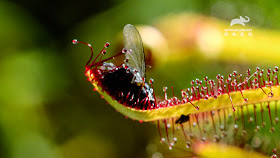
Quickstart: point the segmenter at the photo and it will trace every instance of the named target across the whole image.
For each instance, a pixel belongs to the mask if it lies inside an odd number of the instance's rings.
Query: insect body
[[[181,124],[186,122],[189,121],[189,115],[185,116],[187,115],[180,115],[182,116],[178,119],[177,119],[175,123],[177,124]]]
[[[128,71],[128,68],[120,67],[121,68],[116,68],[110,71],[100,71],[100,75],[96,76],[95,83],[96,81],[101,88],[105,91],[114,99],[125,106],[137,109],[141,109],[145,110],[147,109],[154,104],[153,95],[152,97],[151,89],[146,82],[144,85],[145,86],[139,85],[135,81],[135,74],[130,71]]]
[[[117,66],[112,63],[104,62],[108,60],[108,59],[101,61],[102,56],[106,53],[105,48],[109,46],[109,43],[106,43],[104,47],[97,57],[89,64],[91,60],[93,55],[93,51],[90,59],[86,65],[86,76],[89,77],[89,81],[96,84],[101,87],[103,91],[104,91],[115,100],[124,105],[131,108],[145,110],[153,108],[155,103],[154,102],[153,90],[145,81],[145,64],[143,48],[142,40],[140,35],[136,28],[132,25],[129,24],[124,27],[123,34],[124,48],[121,53],[117,54],[117,56],[125,52],[126,60],[121,66]],[[86,44],[92,49],[91,45],[75,40],[73,40],[73,43],[81,43]],[[96,61],[100,54],[101,54],[99,61]]]

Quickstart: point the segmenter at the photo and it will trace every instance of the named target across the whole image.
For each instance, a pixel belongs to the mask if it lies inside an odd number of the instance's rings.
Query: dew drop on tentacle
[[[228,91],[228,95],[232,106],[232,111],[235,112],[236,110],[233,104],[232,99],[229,92]]]
[[[163,87],[164,97],[165,100],[167,100],[167,91],[168,87]]]
[[[108,43],[107,41],[104,46],[106,48],[108,48],[110,45],[109,41]]]
[[[264,114],[263,103],[260,104],[261,110],[261,123],[262,121],[261,125],[263,128],[266,124],[264,121]]]
[[[270,157],[273,158],[278,158],[276,154],[274,154]]]
[[[169,147],[170,151],[172,148],[169,137],[168,128],[166,119],[163,120],[164,123],[166,135],[167,140]]]
[[[243,131],[242,129],[242,134],[244,137],[247,133],[245,127],[245,123],[243,111],[243,106],[240,107],[241,113],[241,117],[242,125]]]
[[[163,137],[162,139],[161,129],[160,125],[160,121],[158,119],[157,121],[158,129],[160,138],[160,142],[163,143],[165,141]]]
[[[191,143],[188,141],[187,141],[185,146],[186,146],[187,149],[191,147]]]
[[[77,39],[73,39],[72,42],[73,44],[77,44],[78,42],[78,40]]]
[[[220,110],[217,110],[218,118],[220,129],[222,132],[224,129],[224,127],[221,122]]]

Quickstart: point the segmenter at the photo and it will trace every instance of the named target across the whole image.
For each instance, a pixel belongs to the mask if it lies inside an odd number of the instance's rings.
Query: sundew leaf
[[[193,107],[191,103],[187,103],[178,105],[156,109],[150,110],[137,110],[132,108],[126,107],[115,100],[105,92],[95,83],[92,83],[96,89],[105,100],[119,112],[128,117],[132,119],[144,121],[151,121],[170,118],[175,117],[179,117],[183,114],[185,115],[198,113],[203,112],[220,109],[233,107],[232,105],[228,94],[223,94],[218,96],[217,99],[213,98],[206,99],[201,99],[197,101],[192,102],[194,105],[199,106],[199,110],[197,110]],[[258,88],[258,89],[245,90],[241,93],[249,100],[245,102],[240,92],[231,92],[230,94],[234,107],[242,106],[252,104],[280,100],[280,86],[272,86],[271,89],[274,95],[273,97],[269,97],[263,93],[263,90],[269,93],[270,89],[268,86],[262,89]]]

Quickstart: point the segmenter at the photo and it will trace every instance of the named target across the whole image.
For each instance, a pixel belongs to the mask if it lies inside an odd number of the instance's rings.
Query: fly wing
[[[135,69],[140,73],[141,77],[145,77],[145,69],[146,67],[145,62],[145,58],[143,49],[143,45],[141,37],[138,31],[133,25],[129,24],[127,24],[124,28],[123,33],[123,37],[124,47],[127,51],[127,53],[125,53],[126,59],[128,59],[128,64],[130,67]]]

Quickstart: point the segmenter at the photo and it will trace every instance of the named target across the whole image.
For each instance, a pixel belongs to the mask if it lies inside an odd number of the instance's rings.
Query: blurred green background
[[[84,66],[90,55],[90,49],[83,45],[72,45],[71,41],[74,37],[81,41],[90,43],[94,46],[95,53],[102,49],[104,42],[110,42],[112,46],[108,47],[108,58],[122,49],[122,28],[129,23],[137,26],[142,36],[146,52],[147,62],[151,67],[147,69],[147,77],[155,79],[155,92],[159,98],[163,98],[162,89],[163,85],[168,87],[175,86],[175,95],[180,95],[180,90],[186,88],[190,85],[190,80],[203,77],[207,75],[212,78],[219,73],[226,75],[234,70],[244,73],[249,68],[254,69],[255,66],[270,67],[279,66],[280,48],[280,2],[271,0],[265,1],[242,1],[238,0],[220,1],[212,0],[208,1],[196,0],[187,1],[183,0],[162,1],[158,0],[124,1],[119,0],[95,1],[82,0],[56,1],[40,1],[0,0],[0,7],[0,134],[0,158],[90,158],[94,157],[111,158],[133,157],[137,158],[150,157],[157,158],[170,156],[170,151],[165,151],[162,155],[159,151],[167,146],[158,145],[159,139],[156,126],[151,123],[141,123],[129,119],[117,112],[94,92],[91,85],[84,75]],[[230,19],[249,16],[251,20],[245,27],[235,25],[231,28],[247,28],[252,29],[252,37],[235,36],[224,36],[224,29],[230,28]]]

